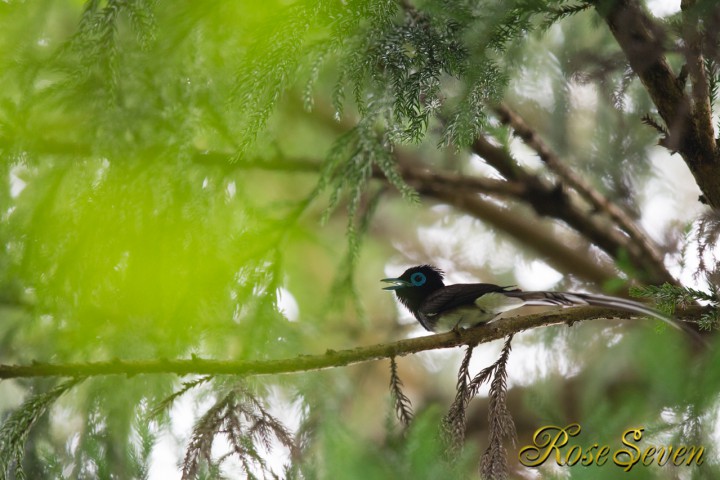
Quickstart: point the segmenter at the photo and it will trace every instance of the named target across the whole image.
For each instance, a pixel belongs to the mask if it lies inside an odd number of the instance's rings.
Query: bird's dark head
[[[444,273],[436,267],[429,265],[422,265],[407,269],[399,278],[385,278],[380,281],[387,283],[392,283],[393,285],[382,288],[385,290],[394,290],[399,300],[414,313],[422,303],[430,294],[444,286],[443,279]]]

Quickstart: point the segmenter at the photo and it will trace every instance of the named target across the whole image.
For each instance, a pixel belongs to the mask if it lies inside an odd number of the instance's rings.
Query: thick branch
[[[523,195],[526,188],[522,183],[482,177],[464,175],[436,170],[423,165],[417,158],[409,156],[400,149],[396,149],[395,154],[399,171],[405,182],[413,186],[419,191],[424,190],[427,185],[431,184],[435,186],[447,187],[475,194],[481,193],[500,197],[515,198]],[[379,168],[373,168],[373,177],[384,180],[384,175]]]
[[[620,207],[594,188],[565,164],[559,157],[522,118],[505,104],[501,104],[493,107],[501,121],[512,128],[517,136],[521,138],[525,144],[537,152],[539,157],[564,183],[579,193],[596,211],[606,214],[617,226],[628,234],[649,259],[657,265],[663,265],[662,255],[654,243],[642,230]]]
[[[589,307],[578,307],[551,312],[511,318],[457,333],[452,332],[402,340],[388,344],[382,344],[339,351],[329,350],[319,355],[303,355],[285,359],[262,361],[226,361],[195,358],[187,360],[160,360],[134,361],[114,360],[105,362],[64,364],[36,363],[29,365],[0,365],[0,379],[36,377],[70,377],[112,375],[167,374],[237,375],[246,376],[284,374],[331,368],[406,355],[423,351],[450,348],[462,345],[484,343],[503,338],[529,329],[565,323],[571,325],[578,322],[604,318],[632,318],[631,314],[608,309]],[[698,319],[701,313],[700,307],[685,312],[684,319]],[[671,332],[680,338],[682,334]]]
[[[429,181],[415,186],[420,193],[437,199],[486,222],[535,251],[540,258],[559,271],[573,275],[599,285],[617,277],[617,273],[612,266],[596,258],[584,241],[577,245],[560,242],[556,233],[540,222],[528,219],[526,214],[520,214],[516,211],[501,206],[474,193],[439,183]]]
[[[522,183],[526,188],[524,195],[520,198],[532,206],[539,215],[548,216],[565,222],[603,250],[613,258],[617,258],[622,251],[626,252],[633,265],[645,273],[644,281],[657,284],[666,283],[677,284],[677,282],[667,270],[662,262],[646,255],[644,250],[630,237],[614,227],[608,219],[594,213],[583,204],[578,197],[561,185],[553,185],[543,179],[524,170],[515,161],[511,154],[501,147],[495,145],[482,136],[478,136],[472,146],[473,152],[483,158],[504,176],[510,180]]]
[[[709,83],[706,74],[702,49],[703,40],[697,13],[692,7],[696,4],[695,0],[682,0],[681,5],[683,13],[683,34],[685,46],[685,54],[691,85],[693,110],[692,115],[694,126],[700,138],[710,142],[710,148],[714,149],[714,130],[712,124],[712,118]]]
[[[661,116],[671,126],[680,119],[688,115],[690,110],[682,85],[678,83],[664,56],[665,48],[663,44],[665,37],[664,33],[644,11],[637,0],[619,0],[611,2],[596,1],[598,12],[605,20],[614,36],[628,59],[632,69],[639,77],[647,89]],[[682,128],[678,121],[676,128]]]
[[[406,182],[413,185],[419,192],[449,203],[504,231],[520,242],[538,251],[558,270],[598,282],[601,278],[606,280],[617,275],[608,268],[600,267],[590,268],[588,264],[593,256],[585,249],[579,252],[568,246],[546,230],[537,227],[539,222],[522,222],[490,202],[475,197],[481,193],[515,198],[535,209],[539,214],[549,216],[565,222],[603,250],[612,258],[616,259],[623,249],[636,267],[647,275],[644,281],[658,284],[665,283],[678,284],[665,267],[659,255],[649,255],[640,242],[613,228],[610,222],[604,221],[560,188],[555,188],[537,177],[522,170],[508,153],[479,136],[471,147],[472,151],[482,157],[505,177],[507,185],[496,180],[471,177],[443,172],[423,166],[421,160],[396,149],[395,154],[401,174]],[[342,130],[332,118],[331,110],[321,102],[316,102],[321,113],[318,117],[324,123]],[[580,257],[586,261],[575,262]],[[376,170],[375,175],[382,176]],[[460,189],[454,192],[449,189]]]
[[[700,75],[702,67],[699,57],[691,61],[690,69],[695,71],[696,78],[692,81],[695,98],[691,99],[685,92],[683,81],[674,75],[664,56],[664,33],[642,8],[637,0],[620,0],[609,2],[594,0],[597,10],[606,23],[625,54],[633,70],[639,77],[668,127],[670,138],[663,144],[670,149],[679,151],[693,174],[697,183],[704,195],[704,199],[712,208],[720,209],[720,160],[708,116],[706,88]]]

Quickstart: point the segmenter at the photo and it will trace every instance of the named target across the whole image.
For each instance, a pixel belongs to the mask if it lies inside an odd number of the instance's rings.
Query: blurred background
[[[255,360],[286,358],[383,343],[427,334],[378,282],[416,264],[431,263],[447,272],[447,283],[484,282],[535,289],[599,292],[625,296],[631,286],[670,284],[704,291],[713,304],[716,220],[698,199],[701,192],[683,159],[658,144],[659,132],[640,119],[657,111],[601,16],[583,2],[348,1],[178,2],[39,0],[0,4],[0,364],[16,364],[178,359]],[[230,392],[241,406],[257,401],[292,433],[302,453],[297,455],[273,434],[266,443],[248,434],[243,455],[219,432],[196,472],[198,478],[278,477],[313,478],[438,478],[447,474],[439,438],[440,420],[454,399],[462,349],[428,351],[398,359],[398,373],[416,416],[406,432],[394,416],[388,360],[298,374],[249,378],[152,375],[92,377],[57,391],[58,378],[12,379],[0,382],[3,468],[14,479],[21,464],[28,478],[190,478],[189,461],[205,420]],[[537,329],[516,335],[509,360],[507,404],[517,429],[517,444],[507,444],[511,478],[617,478],[618,466],[522,468],[516,454],[540,426],[582,424],[581,444],[618,446],[626,428],[645,427],[647,445],[702,445],[707,449],[702,467],[635,467],[627,478],[713,478],[717,473],[719,367],[713,352],[695,352],[680,335],[649,320],[603,320]],[[465,450],[452,475],[472,478],[488,441],[487,385],[468,406]],[[672,37],[680,20],[680,2],[648,1],[648,12]],[[625,224],[591,204],[568,179],[573,177],[622,212]],[[476,347],[469,370],[474,374],[499,358],[502,341]],[[560,160],[560,168],[540,157],[536,143],[513,135],[521,125],[506,118],[509,110]],[[684,59],[670,48],[666,58],[677,73]]]

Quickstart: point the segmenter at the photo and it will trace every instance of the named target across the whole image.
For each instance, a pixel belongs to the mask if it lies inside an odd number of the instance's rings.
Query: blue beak
[[[395,290],[411,286],[413,285],[409,282],[399,278],[385,278],[380,281],[386,283],[392,283],[396,285],[385,287],[384,286],[383,290]]]

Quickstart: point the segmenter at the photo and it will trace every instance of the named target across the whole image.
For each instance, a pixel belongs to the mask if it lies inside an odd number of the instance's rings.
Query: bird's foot
[[[460,338],[461,336],[461,331],[464,330],[463,328],[459,326],[459,324],[458,322],[451,330],[451,332],[453,332],[457,338]]]

